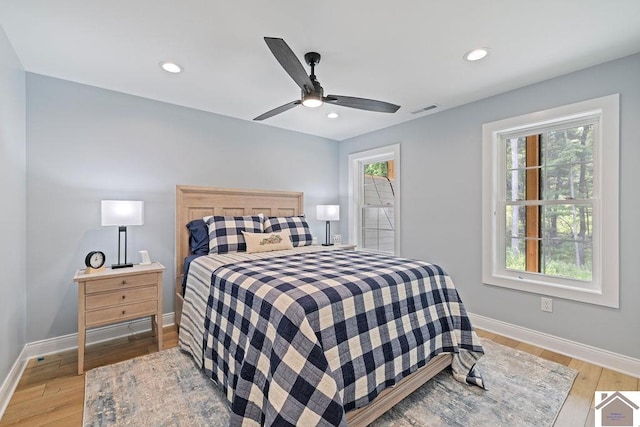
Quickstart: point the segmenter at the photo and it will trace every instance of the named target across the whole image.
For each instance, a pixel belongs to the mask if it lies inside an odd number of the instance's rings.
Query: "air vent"
[[[439,106],[435,104],[432,104],[432,105],[422,108],[419,109],[411,112],[411,114],[418,114],[437,109]]]

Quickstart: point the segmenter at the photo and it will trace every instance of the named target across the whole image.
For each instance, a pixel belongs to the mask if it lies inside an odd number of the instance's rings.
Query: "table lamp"
[[[113,269],[129,267],[134,265],[127,262],[127,226],[134,225],[144,225],[144,201],[102,200],[101,205],[101,226],[118,226],[118,263],[111,265]],[[121,262],[121,237],[124,232],[124,260]]]
[[[337,221],[340,219],[339,216],[340,205],[317,205],[317,220],[322,220],[326,221],[326,241],[322,246],[330,246],[334,244],[330,242],[330,221]]]

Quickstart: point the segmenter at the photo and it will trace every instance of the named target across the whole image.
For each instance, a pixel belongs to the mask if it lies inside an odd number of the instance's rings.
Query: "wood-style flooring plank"
[[[64,377],[58,378],[48,382],[43,393],[43,396],[51,396],[58,393],[63,393],[80,390],[84,390],[84,376],[72,375],[65,375]]]
[[[539,356],[544,359],[552,361],[563,365],[568,366],[573,359],[571,357],[557,353],[554,352],[549,350],[544,350]]]
[[[568,366],[578,371],[578,374],[567,398],[560,411],[556,420],[555,426],[559,427],[570,426],[579,426],[584,425],[588,417],[595,391],[603,368],[583,361],[572,359]]]
[[[79,407],[82,410],[84,397],[84,389],[78,391],[49,396],[45,396],[26,402],[19,403],[11,408],[8,407],[2,419],[2,423],[9,423],[6,425],[30,425],[37,426],[68,416],[70,412],[77,411]]]
[[[494,333],[490,332],[480,329],[475,329],[476,334],[480,337],[483,338],[490,339],[490,340],[496,337],[497,335]]]
[[[11,402],[16,403],[21,403],[27,401],[27,402],[37,398],[42,397],[44,393],[46,388],[46,384],[37,384],[30,386],[26,386],[19,390],[17,388],[13,395]]]
[[[495,342],[508,347],[515,348],[520,344],[522,344],[520,342],[514,339],[502,336],[497,335],[496,337],[491,340]]]
[[[61,427],[80,426],[82,425],[83,415],[83,407],[78,411],[76,411],[66,417],[60,418],[44,424],[40,427]]]
[[[597,390],[608,391],[637,391],[638,379],[606,368],[603,368],[601,376],[597,386]]]
[[[534,355],[539,356],[546,350],[544,349],[531,344],[525,343],[521,343],[514,347],[518,350],[529,353]]]

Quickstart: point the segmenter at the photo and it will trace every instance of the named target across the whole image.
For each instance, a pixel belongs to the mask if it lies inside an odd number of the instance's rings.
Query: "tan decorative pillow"
[[[246,249],[247,253],[267,252],[280,250],[293,249],[289,230],[283,230],[279,232],[265,233],[253,233],[242,231],[246,244]]]

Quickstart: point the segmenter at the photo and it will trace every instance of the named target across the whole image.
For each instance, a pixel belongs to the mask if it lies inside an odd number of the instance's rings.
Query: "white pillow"
[[[283,230],[279,232],[265,233],[254,233],[242,231],[246,244],[246,252],[249,253],[265,252],[282,250],[293,249],[289,230]]]

